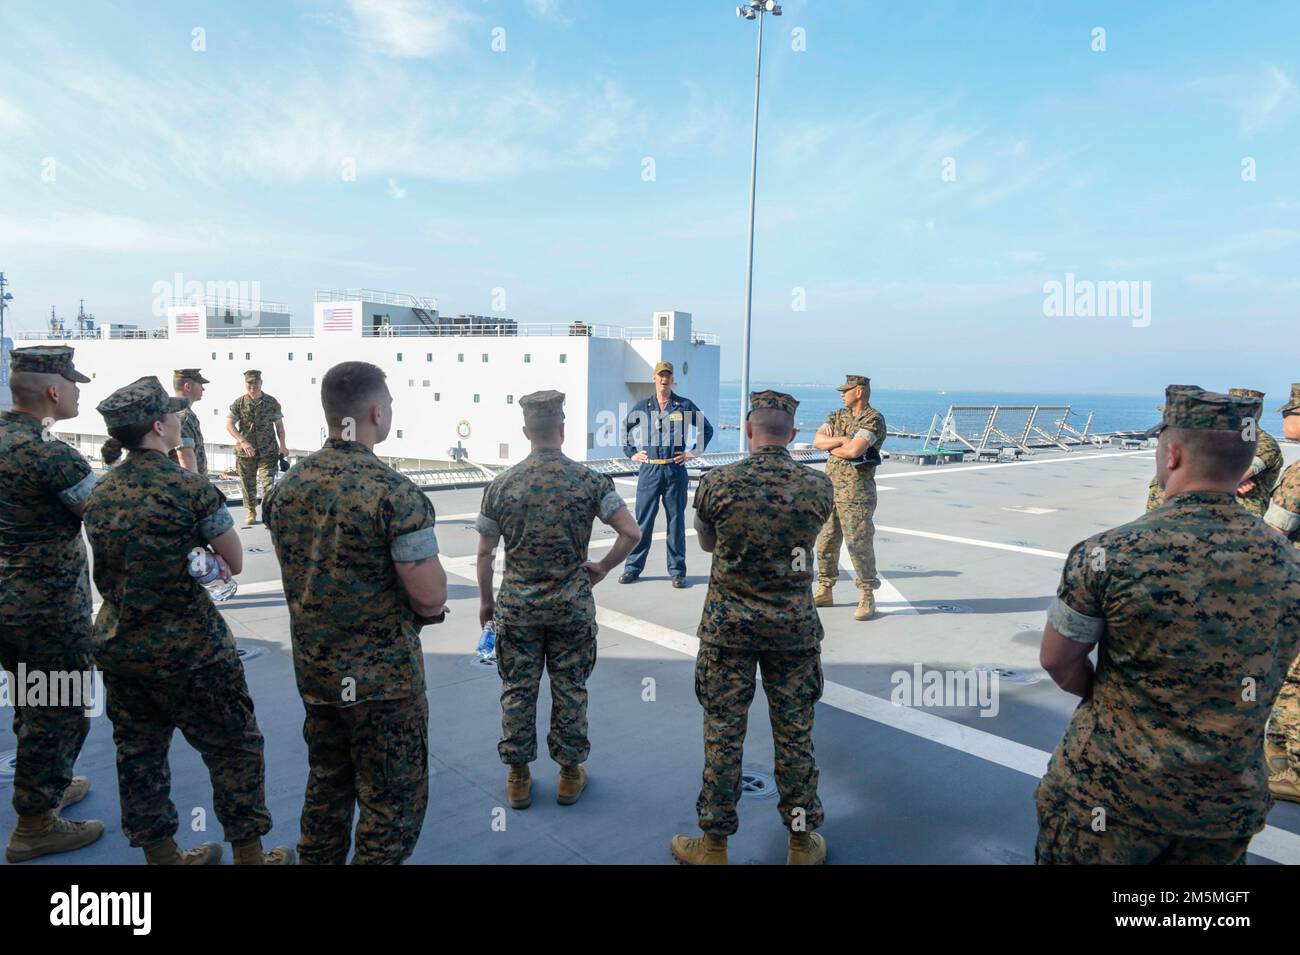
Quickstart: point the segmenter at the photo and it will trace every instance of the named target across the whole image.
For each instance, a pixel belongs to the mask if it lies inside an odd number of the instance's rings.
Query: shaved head
[[[1242,432],[1221,430],[1169,428],[1161,433],[1160,448],[1175,446],[1181,449],[1182,456],[1181,467],[1188,469],[1189,474],[1199,479],[1215,483],[1238,482],[1249,468],[1257,448],[1257,442],[1243,440]]]
[[[70,383],[60,375],[54,373],[22,372],[12,372],[10,379],[10,387],[15,403],[25,407],[40,405],[48,400],[47,389],[51,386],[64,386]]]

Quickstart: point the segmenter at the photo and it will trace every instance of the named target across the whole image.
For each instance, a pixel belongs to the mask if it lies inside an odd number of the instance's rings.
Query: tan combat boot
[[[861,588],[860,601],[853,615],[855,620],[862,621],[870,619],[875,613],[875,606],[874,591],[868,588]]]
[[[511,764],[508,773],[506,783],[507,802],[510,808],[519,810],[528,808],[531,803],[531,778],[529,766],[525,763]]]
[[[814,593],[814,605],[817,607],[829,607],[833,606],[833,599],[832,594],[833,584],[820,581]]]
[[[1269,792],[1277,799],[1300,803],[1300,784],[1295,773],[1288,773],[1269,777]]]
[[[282,846],[263,852],[260,838],[255,838],[242,843],[232,843],[233,855],[233,861],[235,865],[280,865],[284,866],[296,864],[296,857],[294,851],[289,847]]]
[[[670,848],[673,858],[681,865],[728,865],[727,836],[715,836],[707,833],[700,837],[691,837],[684,835],[677,835],[672,838]]]
[[[820,834],[813,832],[805,832],[799,833],[791,832],[789,838],[789,846],[786,865],[816,865],[821,864],[826,860],[827,851],[825,839]]]
[[[557,803],[561,805],[571,805],[577,802],[587,783],[587,774],[584,767],[578,766],[561,767],[557,799]]]
[[[257,522],[257,515],[255,510],[247,510],[243,527],[251,527]]]
[[[148,865],[215,865],[220,863],[222,855],[222,846],[218,843],[205,843],[194,849],[180,850],[174,838],[168,838],[143,848]]]
[[[74,776],[64,791],[56,810],[60,810],[83,800],[90,790],[90,782],[87,776]]]
[[[106,827],[100,820],[73,821],[65,819],[54,809],[38,815],[18,817],[17,825],[10,838],[5,853],[8,863],[18,863],[49,854],[71,851],[94,842],[101,837]]]

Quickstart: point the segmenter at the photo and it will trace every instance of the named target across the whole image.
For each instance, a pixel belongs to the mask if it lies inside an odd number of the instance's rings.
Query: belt
[[[645,463],[661,465],[676,463],[671,459],[648,459]]]

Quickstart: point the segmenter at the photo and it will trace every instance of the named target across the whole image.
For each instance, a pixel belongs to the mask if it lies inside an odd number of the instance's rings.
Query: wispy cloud
[[[73,212],[58,211],[42,217],[0,217],[0,234],[15,245],[115,253],[156,252],[172,253],[199,250],[209,250],[261,244],[262,238],[244,229],[232,229],[229,225],[203,221],[157,223],[136,217],[91,211]]]
[[[390,198],[397,200],[404,200],[408,194],[406,189],[400,186],[391,178],[389,178],[387,191]]]
[[[425,58],[445,53],[459,44],[464,25],[477,18],[459,4],[445,0],[348,0],[360,39],[371,49],[390,56],[404,58]]]

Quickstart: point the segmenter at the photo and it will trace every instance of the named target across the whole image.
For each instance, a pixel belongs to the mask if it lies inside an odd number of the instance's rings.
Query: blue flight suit
[[[687,501],[688,476],[686,465],[671,463],[673,455],[687,451],[686,442],[690,426],[696,427],[696,444],[689,449],[692,454],[703,453],[712,437],[713,428],[695,403],[672,392],[662,412],[655,394],[634,406],[625,423],[625,454],[630,457],[639,451],[646,451],[649,460],[639,465],[635,513],[641,532],[641,540],[626,559],[625,572],[639,575],[644,568],[661,499],[664,505],[667,521],[668,574],[673,577],[686,575],[684,514]]]

